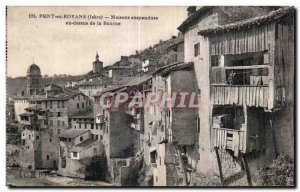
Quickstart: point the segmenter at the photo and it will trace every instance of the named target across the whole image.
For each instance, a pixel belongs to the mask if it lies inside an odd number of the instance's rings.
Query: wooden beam
[[[250,186],[252,186],[252,182],[250,172],[248,165],[248,163],[244,155],[242,156],[242,160],[244,168],[244,169],[246,173],[248,184]]]
[[[222,171],[222,167],[220,158],[218,150],[218,147],[213,148],[215,149],[215,152],[217,157],[218,165],[220,176],[220,178],[222,186],[224,186],[224,180]]]
[[[247,69],[254,69],[265,68],[269,68],[269,65],[251,65],[247,66],[225,66],[225,69],[242,69],[240,70]]]

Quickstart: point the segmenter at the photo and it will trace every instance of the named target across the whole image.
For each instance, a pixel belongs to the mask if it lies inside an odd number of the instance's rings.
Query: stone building
[[[96,57],[96,59],[93,63],[93,73],[98,74],[103,74],[103,62],[99,60],[99,56],[97,52]]]
[[[99,125],[103,131],[103,143],[105,147],[105,155],[107,159],[107,180],[118,185],[131,185],[136,184],[137,180],[137,172],[142,161],[141,149],[143,151],[143,107],[128,106],[128,103],[118,106],[114,106],[116,97],[116,94],[123,92],[132,96],[136,94],[142,94],[142,91],[148,87],[148,82],[151,78],[150,74],[141,77],[137,77],[125,84],[120,86],[108,88],[100,93],[95,95],[95,104],[98,108],[99,114],[96,117],[97,126]],[[101,96],[109,92],[111,92],[110,96],[105,97],[105,105],[101,107],[99,104]],[[129,98],[129,101],[134,98]],[[100,106],[102,110],[99,110]]]
[[[28,102],[29,97],[24,95],[22,96],[15,96],[14,99],[14,106],[15,116],[15,120],[18,122],[20,122],[20,114],[25,113],[25,108],[29,107],[29,100]]]
[[[192,63],[178,63],[168,65],[159,69],[153,74],[151,91],[145,97],[150,100],[153,95],[161,97],[160,102],[151,103],[150,107],[145,106],[144,111],[144,161],[146,166],[150,167],[153,177],[153,186],[172,186],[183,185],[189,181],[186,175],[181,173],[186,173],[188,167],[195,169],[199,160],[198,151],[197,111],[197,85],[194,71]],[[187,99],[192,97],[192,93],[194,93],[194,108],[188,105],[184,105],[187,101]],[[180,98],[182,91],[186,93],[187,98]],[[187,161],[183,162],[184,157]],[[189,100],[187,104],[191,102]]]
[[[33,96],[28,99],[30,106],[25,109],[26,113],[20,114],[20,124],[22,128],[22,142],[25,147],[23,151],[26,155],[21,156],[25,159],[29,159],[28,161],[32,168],[54,169],[58,169],[59,134],[70,127],[69,117],[79,112],[92,111],[92,102],[88,97],[81,93],[77,93],[65,91],[60,87],[55,85],[47,85],[45,88],[45,93]]]
[[[33,95],[42,91],[42,87],[43,87],[42,83],[42,79],[41,72],[39,66],[33,63],[34,64],[30,65],[27,71],[27,95]]]
[[[219,172],[222,183],[223,179],[222,167],[228,166],[227,160],[236,161],[238,171],[242,167],[246,171],[249,184],[252,185],[251,177],[255,178],[256,171],[261,168],[266,167],[270,162],[279,153],[287,154],[293,157],[294,136],[292,115],[293,111],[293,105],[294,35],[294,16],[293,8],[235,7],[201,7],[196,9],[191,9],[188,18],[177,28],[184,34],[185,62],[194,62],[197,80],[200,93],[199,106],[200,127],[199,140],[199,149],[200,159],[198,163],[197,170],[203,173],[211,171]],[[225,175],[230,177],[234,169],[230,167]],[[278,137],[284,130],[284,137]],[[219,158],[219,152],[225,158]]]
[[[97,166],[89,168],[89,166],[93,165],[93,161],[94,162],[102,163],[95,160],[95,158],[102,157],[104,152],[104,148],[99,139],[96,139],[91,132],[91,130],[85,129],[73,129],[73,128],[63,132],[63,133],[59,135],[60,140],[59,155],[59,166],[58,170],[59,174],[66,176],[80,178],[94,178],[100,175],[102,170],[94,170]]]

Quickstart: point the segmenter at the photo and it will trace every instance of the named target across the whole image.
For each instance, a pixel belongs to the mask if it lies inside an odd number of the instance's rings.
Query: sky
[[[142,50],[150,46],[158,43],[160,39],[165,40],[169,39],[173,35],[178,35],[177,27],[185,20],[187,16],[186,7],[8,7],[7,16],[7,76],[13,77],[26,76],[27,69],[33,62],[41,68],[42,75],[66,74],[75,75],[80,75],[92,70],[92,63],[95,59],[96,52],[99,52],[100,60],[104,62],[104,66],[110,65],[119,60],[121,56],[131,55],[137,50]],[[40,18],[41,14],[68,15],[93,15],[109,17],[109,19],[92,19],[94,20],[80,19]],[[97,21],[103,22],[104,21],[120,22],[121,26],[87,25],[66,25],[66,22],[80,21],[84,22]],[[143,21],[133,20],[110,20],[111,15],[128,16],[147,16],[158,17],[158,20],[147,20]],[[36,18],[29,18],[29,14],[35,14]]]

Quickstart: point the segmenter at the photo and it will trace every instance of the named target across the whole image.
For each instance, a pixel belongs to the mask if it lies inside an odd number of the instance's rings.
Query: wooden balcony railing
[[[246,149],[245,148],[246,144],[245,146],[246,139],[245,141],[245,132],[240,130],[229,129],[225,128],[213,128],[213,143],[214,147],[217,147],[221,149],[226,149],[231,150],[234,152],[234,156],[238,156],[240,151],[244,153],[245,153]]]
[[[268,106],[269,92],[269,88],[268,86],[264,86],[242,85],[216,85],[212,84],[211,87],[211,100],[213,104],[220,105],[234,105],[232,104],[241,105],[245,104],[248,106],[262,107],[267,108]]]

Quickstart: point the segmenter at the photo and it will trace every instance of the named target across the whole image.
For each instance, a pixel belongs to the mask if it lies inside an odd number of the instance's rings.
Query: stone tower
[[[103,61],[102,63],[99,59],[99,56],[97,52],[96,57],[96,59],[93,63],[93,73],[95,73],[102,74],[103,66]]]
[[[42,89],[42,79],[41,72],[39,66],[33,63],[34,64],[30,65],[27,71],[27,94],[29,95],[33,95],[41,91]]]

